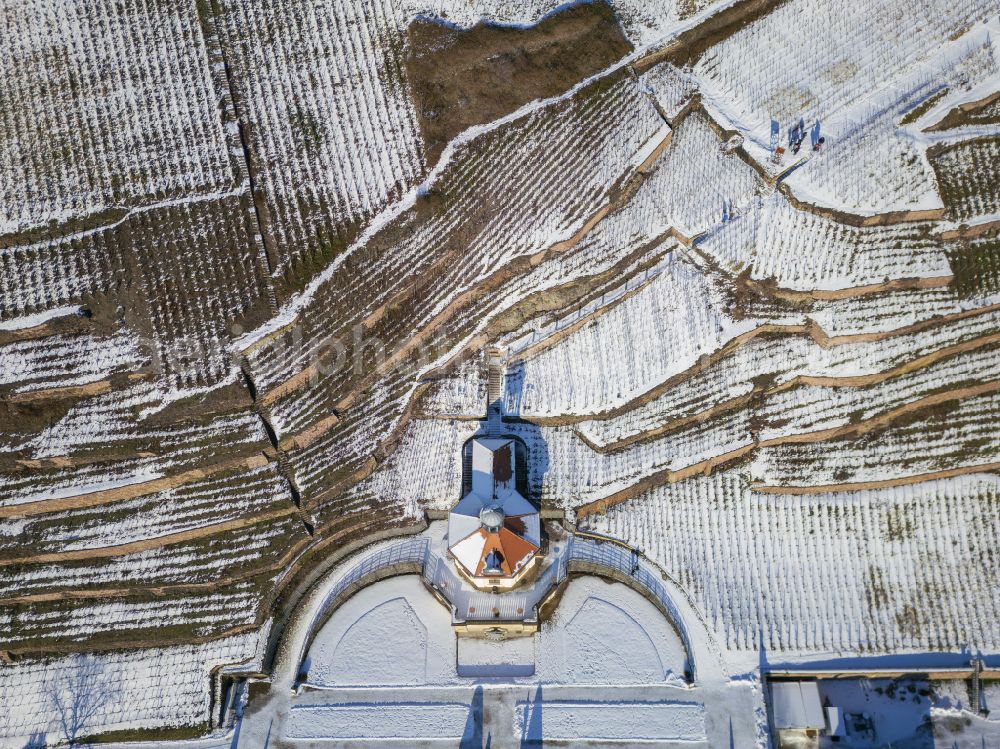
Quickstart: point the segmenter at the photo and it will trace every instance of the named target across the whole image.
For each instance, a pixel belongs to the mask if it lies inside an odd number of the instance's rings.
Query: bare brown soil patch
[[[582,80],[608,67],[632,50],[608,3],[594,2],[574,6],[550,15],[533,27],[523,28],[481,23],[467,30],[420,18],[413,21],[407,31],[406,72],[426,147],[428,164],[435,163],[450,139],[471,126],[494,121],[514,111],[527,102],[560,94]]]
[[[76,398],[64,398],[53,401],[35,400],[27,400],[20,402],[14,402],[8,397],[0,397],[0,435],[19,438],[39,432],[63,418],[70,409],[83,395]],[[13,467],[14,455],[8,453],[0,456],[0,470],[8,470]]]
[[[1000,122],[1000,111],[997,110],[1000,103],[1000,90],[979,100],[961,104],[955,107],[940,121],[926,130],[931,132],[946,130],[967,125],[986,124]]]

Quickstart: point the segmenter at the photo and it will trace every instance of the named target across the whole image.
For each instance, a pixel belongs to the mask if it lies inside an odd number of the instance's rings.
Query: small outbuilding
[[[779,730],[821,730],[826,728],[826,716],[821,701],[817,683],[808,681],[777,681],[770,684],[772,700],[774,727]]]

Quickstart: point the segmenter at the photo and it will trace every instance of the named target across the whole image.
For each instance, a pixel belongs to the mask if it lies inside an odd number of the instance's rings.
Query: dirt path
[[[750,486],[753,491],[773,494],[800,495],[882,489],[914,484],[976,473],[990,473],[1000,471],[1000,461],[982,464],[963,466],[946,470],[882,480],[862,482],[855,482],[809,486],[775,486],[756,483]]]
[[[78,398],[103,394],[109,392],[112,388],[112,383],[110,379],[105,379],[81,385],[54,387],[13,393],[6,397],[9,402],[18,404],[66,398]]]
[[[261,626],[262,622],[258,621],[250,623],[227,628],[207,635],[188,634],[182,637],[163,637],[149,638],[135,637],[90,643],[81,641],[57,640],[47,642],[44,647],[30,646],[5,647],[0,653],[6,654],[6,658],[50,658],[55,655],[128,650],[134,650],[171,645],[191,646],[213,642],[237,635],[255,633]]]
[[[591,514],[606,512],[608,508],[634,498],[655,488],[701,474],[709,475],[717,467],[745,457],[759,448],[790,444],[813,443],[847,437],[857,437],[885,427],[898,419],[949,401],[963,399],[1000,391],[1000,380],[994,380],[983,384],[942,392],[907,403],[866,420],[833,428],[758,440],[721,455],[710,458],[680,469],[666,469],[650,475],[635,484],[601,499],[578,506],[576,510],[578,520]],[[925,478],[907,477],[880,482],[868,482],[864,484],[843,484],[814,487],[773,487],[753,489],[775,493],[819,493],[829,491],[846,491],[856,488],[870,488],[901,485],[971,472],[991,470],[1000,464],[990,463],[982,466],[966,467],[928,474],[924,474]],[[851,488],[830,489],[835,486]]]
[[[955,279],[953,275],[894,279],[878,283],[828,290],[822,289],[797,290],[778,286],[772,280],[756,280],[748,277],[745,272],[738,276],[722,268],[714,259],[693,243],[688,245],[698,259],[706,265],[708,269],[726,280],[736,289],[794,305],[823,301],[839,301],[859,298],[896,291],[945,288],[952,284]],[[705,234],[695,236],[696,241]]]
[[[959,320],[1000,309],[998,304],[937,317],[885,333],[851,334],[830,337],[816,323],[811,321],[805,325],[786,325],[765,323],[752,331],[750,337],[786,332],[791,335],[808,334],[822,348],[852,343],[878,341],[893,336],[929,329],[944,323]],[[517,359],[528,359],[550,348],[577,330],[608,312],[620,303],[646,286],[646,283],[627,294],[595,310],[587,316],[518,353]],[[916,288],[933,288],[940,285],[936,279],[926,279],[935,283],[926,283],[922,280],[909,284],[894,282],[879,284],[877,288],[870,286],[842,290],[846,292],[858,291],[857,296],[889,290]],[[782,298],[781,293],[775,294],[761,286],[759,290],[762,295]],[[582,421],[594,418],[607,418],[601,415],[579,417],[576,421]],[[573,423],[573,417],[566,417],[565,423]],[[725,347],[709,355],[715,357]],[[789,295],[788,300],[795,300]]]
[[[176,487],[222,472],[241,469],[256,469],[266,464],[268,460],[264,455],[223,462],[161,478],[129,484],[124,486],[66,497],[39,500],[11,505],[0,506],[0,518],[21,518],[60,511],[105,505],[151,494]]]
[[[883,332],[855,334],[846,334],[838,336],[827,336],[817,324],[815,327],[818,344],[825,348],[855,342],[875,342],[896,336],[921,332],[939,327],[943,324],[958,321],[991,313],[1000,310],[1000,303],[965,310],[960,312],[937,316],[889,331]]]
[[[294,506],[257,515],[245,516],[232,520],[203,526],[183,531],[113,546],[57,552],[28,556],[0,558],[0,567],[29,564],[56,563],[119,556],[131,554],[165,546],[199,539],[233,530],[244,528],[295,514],[297,510]]]
[[[53,318],[36,326],[11,330],[0,330],[0,345],[6,345],[17,342],[40,339],[57,335],[72,335],[97,332],[100,328],[92,319],[76,313],[72,313]]]
[[[754,400],[783,392],[798,387],[805,386],[861,388],[879,384],[893,378],[908,374],[954,356],[981,348],[1000,343],[1000,333],[980,337],[931,352],[889,369],[873,374],[835,377],[829,376],[799,375],[784,383],[769,387],[754,387],[749,393],[722,402],[714,406],[684,417],[668,421],[655,428],[634,434],[624,439],[602,444],[595,443],[577,430],[576,435],[592,449],[603,454],[619,452],[636,443],[648,442],[692,424],[706,422],[724,413],[744,407]],[[588,419],[580,417],[556,417],[552,420],[562,420],[562,424],[553,424],[548,420],[532,420],[532,422],[547,426],[596,420],[606,420],[607,417]]]
[[[954,275],[896,279],[880,283],[832,290],[822,290],[818,289],[802,291],[770,286],[747,278],[746,283],[748,287],[760,293],[765,293],[774,298],[795,303],[807,301],[837,301],[875,295],[893,291],[941,288],[949,286],[954,280]]]
[[[1000,220],[996,220],[970,225],[963,225],[955,229],[942,232],[939,236],[943,240],[969,239],[996,232],[1000,232]]]
[[[80,385],[63,386],[34,390],[13,393],[3,399],[15,404],[33,403],[39,401],[86,397],[103,394],[111,391],[115,384],[114,380],[110,378]],[[153,379],[153,374],[133,371],[124,378],[129,382],[134,382]]]

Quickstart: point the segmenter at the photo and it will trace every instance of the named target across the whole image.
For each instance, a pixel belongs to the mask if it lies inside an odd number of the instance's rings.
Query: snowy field
[[[452,632],[448,612],[415,577],[405,576],[372,585],[350,599],[318,633],[307,656],[309,684],[324,687],[386,687],[391,686],[456,685],[465,684],[456,669],[456,651],[461,669],[463,649]],[[562,596],[556,615],[544,624],[540,633],[529,638],[532,673],[514,681],[551,684],[602,684],[669,683],[682,679],[685,667],[684,647],[678,636],[653,605],[629,588],[588,577],[571,581]],[[481,666],[495,656],[499,664],[528,658],[516,639],[510,646],[478,654]],[[371,648],[374,641],[387,644],[382,648]]]
[[[678,684],[686,669],[682,640],[650,601],[626,586],[575,578],[538,634],[514,644],[459,646],[446,609],[414,578],[383,580],[352,597],[321,629],[285,734],[296,742],[424,739],[433,747],[465,739],[473,713],[511,742],[538,738],[601,745],[613,733],[670,746],[767,746],[761,670],[777,661],[946,657],[966,665],[971,652],[998,666],[1000,372],[1000,17],[985,0],[885,0],[874,7],[817,0],[611,0],[624,57],[569,75],[590,54],[575,35],[588,6],[549,0],[94,2],[85,7],[47,0],[3,4],[0,140],[0,707],[0,747],[69,741],[52,694],[69,699],[80,680],[106,685],[79,736],[170,729],[232,743],[218,723],[219,668],[281,670],[264,655],[272,623],[295,619],[298,596],[343,554],[450,508],[463,492],[462,445],[480,430],[488,389],[499,384],[503,431],[527,446],[526,493],[546,511],[636,547],[680,608],[701,655],[695,689]],[[934,724],[926,747],[989,745],[997,726],[948,697],[911,704]],[[451,75],[459,103],[425,112],[411,63],[417,53]],[[426,130],[486,97],[507,107],[431,149]],[[439,24],[440,46],[423,50],[410,32],[416,21]],[[460,43],[480,33],[500,50],[480,61]],[[248,718],[242,746],[264,746],[268,725]],[[501,382],[489,382],[484,349],[500,349]],[[566,85],[536,97],[532,75]],[[295,672],[272,688],[291,695]]]
[[[4,730],[4,746],[23,747],[30,737],[49,736],[54,743],[61,738],[59,718],[77,713],[78,730],[88,733],[97,728],[108,730],[148,727],[164,728],[202,721],[211,703],[209,674],[222,665],[241,664],[251,667],[261,662],[263,644],[267,636],[266,628],[258,633],[222,639],[203,645],[159,648],[131,653],[100,654],[95,656],[75,655],[3,665],[3,680],[0,684],[0,702],[4,707],[0,725]]]

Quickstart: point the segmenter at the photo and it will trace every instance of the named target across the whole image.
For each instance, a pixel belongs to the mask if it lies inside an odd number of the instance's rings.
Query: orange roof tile
[[[502,528],[496,533],[489,533],[481,529],[484,540],[484,546],[476,569],[474,574],[478,576],[483,574],[486,564],[486,557],[495,550],[501,556],[501,569],[506,576],[512,576],[518,564],[538,551],[538,547],[529,541],[517,535],[507,528]]]

